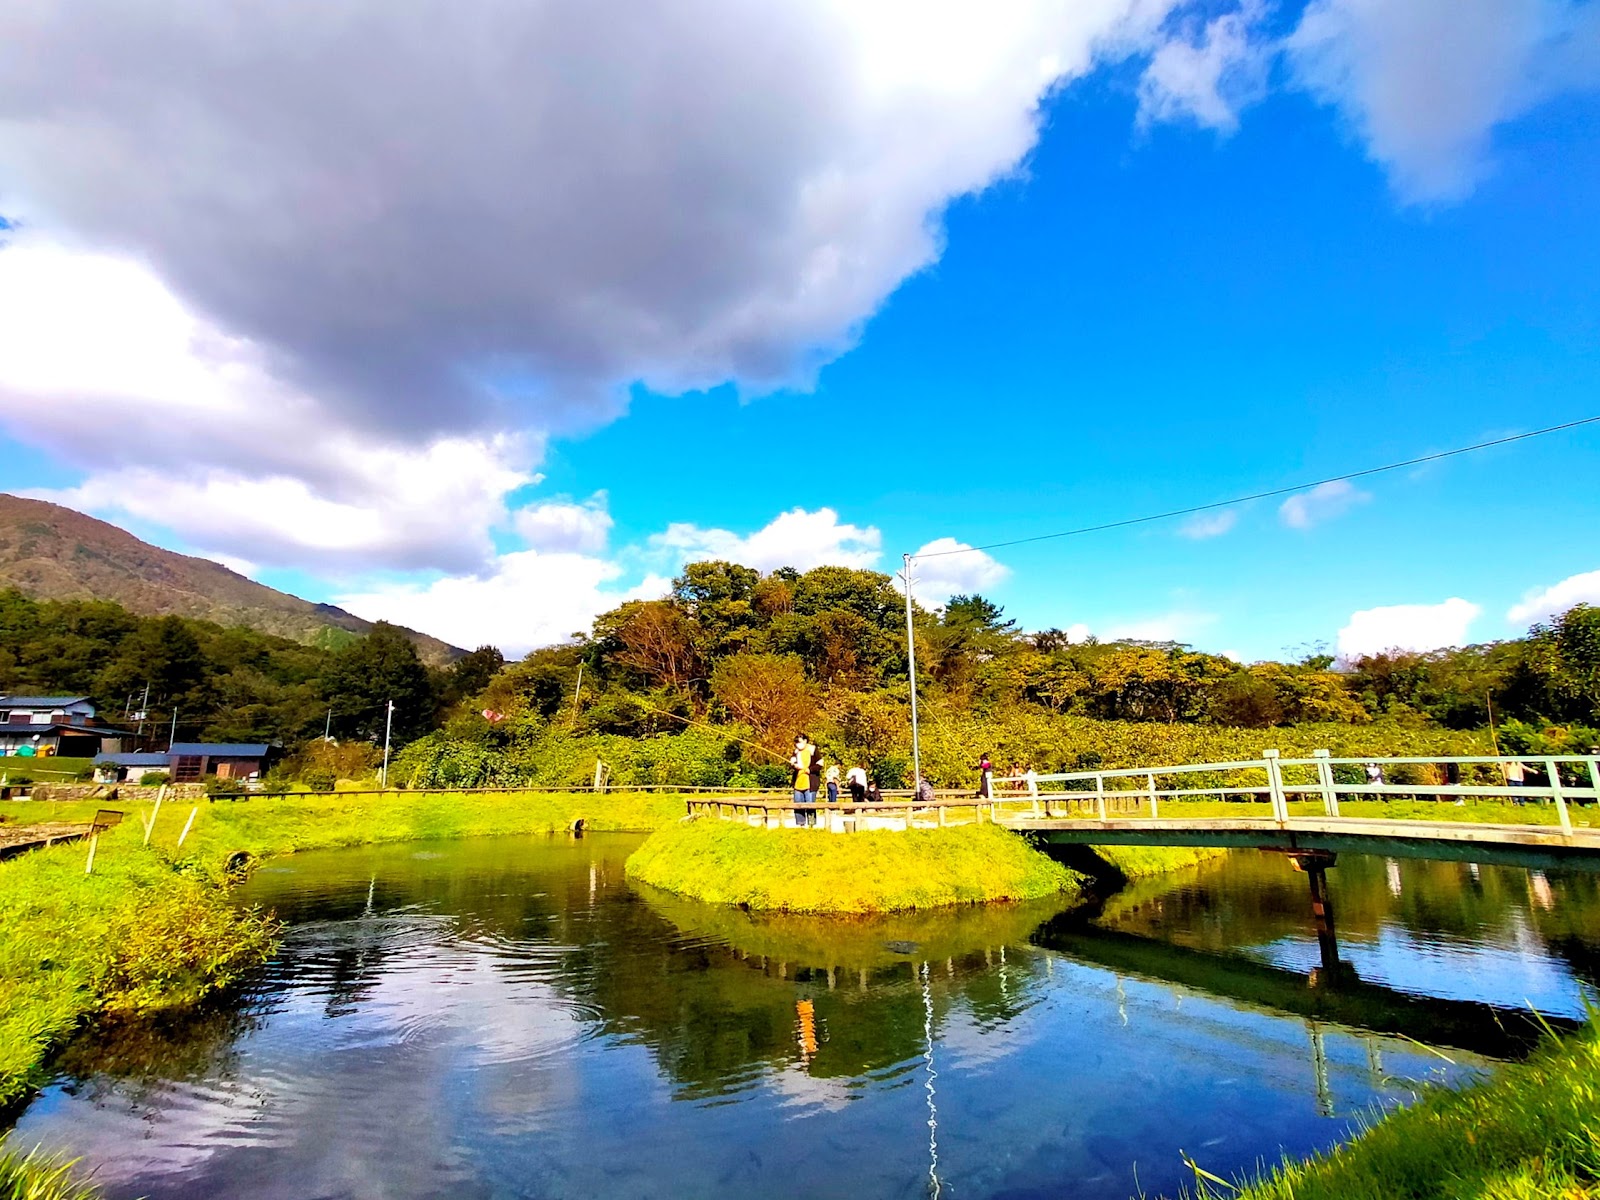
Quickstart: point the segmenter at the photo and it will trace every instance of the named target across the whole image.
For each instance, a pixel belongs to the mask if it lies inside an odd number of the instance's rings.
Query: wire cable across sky
[[[1343,482],[1419,465],[1568,430],[1600,422],[1600,414],[1589,417],[1383,465],[1194,506],[1073,529],[955,549],[935,551],[911,556],[912,561],[986,551],[1116,529],[1201,513],[1253,501],[1283,496],[1338,482]]]

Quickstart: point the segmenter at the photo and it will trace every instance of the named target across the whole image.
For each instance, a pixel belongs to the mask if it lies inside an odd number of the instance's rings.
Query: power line
[[[949,550],[934,551],[910,556],[914,560],[985,551],[1121,528],[1195,514],[1245,503],[1299,492],[1337,482],[1342,482],[1432,462],[1485,449],[1517,442],[1600,422],[1600,414],[1565,423],[1318,480],[1300,483],[1200,505],[1074,529]]]

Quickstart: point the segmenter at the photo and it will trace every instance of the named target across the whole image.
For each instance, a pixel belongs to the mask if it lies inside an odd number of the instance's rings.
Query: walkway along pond
[[[638,836],[498,838],[310,852],[266,863],[238,900],[271,905],[289,922],[283,952],[235,995],[181,1018],[88,1031],[58,1058],[55,1081],[19,1116],[17,1137],[81,1153],[111,1197],[598,1196],[1123,1197],[1171,1193],[1188,1179],[1180,1149],[1220,1176],[1336,1143],[1371,1106],[1408,1100],[1422,1081],[1459,1082],[1520,1045],[1481,1004],[1577,1019],[1600,971],[1600,881],[1595,876],[1341,854],[1331,877],[1341,987],[1308,986],[1326,964],[1307,909],[1307,881],[1276,856],[1242,851],[1179,876],[1135,882],[1094,912],[1066,912],[1057,900],[854,921],[743,914],[629,886],[621,869]]]

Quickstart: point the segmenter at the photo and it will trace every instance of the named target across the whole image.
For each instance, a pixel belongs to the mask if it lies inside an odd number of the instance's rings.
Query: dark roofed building
[[[147,772],[165,772],[169,770],[170,758],[166,752],[147,753],[112,753],[99,755],[95,764],[97,776],[104,782],[119,782],[131,779],[136,782],[140,776]]]
[[[248,779],[263,774],[278,749],[264,743],[174,743],[168,752],[172,782],[197,782],[209,774],[222,778]]]

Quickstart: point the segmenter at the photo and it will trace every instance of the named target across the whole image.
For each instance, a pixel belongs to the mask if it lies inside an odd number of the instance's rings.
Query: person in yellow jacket
[[[818,749],[802,734],[796,737],[795,750],[788,763],[794,770],[793,786],[794,805],[814,806],[816,802],[816,791],[813,782],[813,768],[818,759]],[[816,820],[815,807],[796,809],[795,818],[797,827],[815,826]]]

